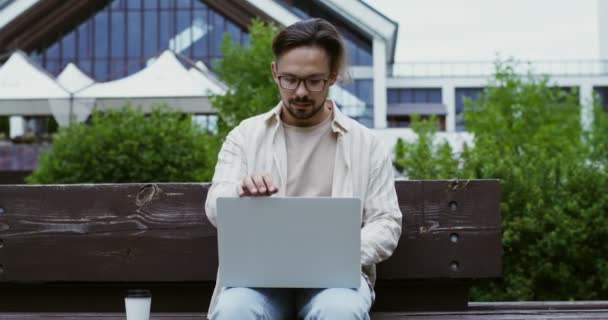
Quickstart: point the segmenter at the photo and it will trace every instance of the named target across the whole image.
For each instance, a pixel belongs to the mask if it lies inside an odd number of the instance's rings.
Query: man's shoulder
[[[241,121],[240,125],[247,126],[257,125],[258,126],[266,123],[268,119],[268,111],[264,113],[250,117]]]
[[[371,157],[380,159],[390,155],[390,151],[376,131],[369,128],[357,121],[349,117],[342,118],[345,120],[349,127],[348,133],[346,135],[350,135],[350,143],[359,150],[368,153]]]
[[[237,129],[240,131],[245,131],[245,132],[253,130],[258,130],[264,128],[268,125],[268,121],[270,116],[270,113],[274,111],[270,109],[270,111],[254,116],[248,118],[241,121],[235,129]]]
[[[354,138],[358,140],[362,139],[370,143],[375,144],[380,142],[378,135],[372,130],[359,122],[349,117],[345,116],[344,115],[343,120],[348,124],[349,128],[348,132],[353,135]]]

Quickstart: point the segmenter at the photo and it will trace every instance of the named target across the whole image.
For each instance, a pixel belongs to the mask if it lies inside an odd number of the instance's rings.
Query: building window
[[[358,121],[364,125],[371,128],[373,127],[373,110],[374,106],[373,101],[373,79],[357,79],[347,83],[343,83],[337,84],[331,87],[329,96],[337,103],[343,113],[352,118]]]
[[[192,119],[193,123],[200,127],[201,129],[205,130],[210,133],[215,134],[217,134],[218,130],[217,125],[218,116],[214,114],[196,114],[192,116]]]
[[[302,19],[317,18],[322,18],[332,23],[342,35],[344,39],[348,56],[348,62],[350,65],[365,66],[370,66],[373,64],[372,53],[372,45],[371,41],[362,35],[362,34],[346,24],[334,15],[320,3],[316,1],[304,0],[281,0],[280,2],[290,11]]]
[[[441,88],[392,88],[387,90],[387,100],[388,104],[417,103],[442,103],[442,95]]]
[[[604,111],[608,112],[608,87],[594,87],[594,89],[595,93],[599,96],[601,105],[602,106]]]
[[[455,113],[456,111],[455,119],[456,117],[455,130],[458,131],[466,131],[466,128],[464,120],[464,105],[465,97],[471,100],[475,100],[479,98],[479,94],[483,92],[483,88],[456,88],[455,95]]]
[[[442,95],[441,88],[391,88],[387,90],[387,126],[390,128],[405,128],[410,126],[412,120],[411,116],[414,114],[419,114],[421,119],[428,119],[433,114],[437,116],[438,122],[438,130],[445,130],[445,108],[442,104]]]
[[[143,69],[152,58],[166,49],[171,49],[195,61],[200,60],[212,67],[214,59],[221,57],[220,46],[224,33],[230,34],[232,39],[242,44],[250,42],[248,34],[234,23],[227,19],[200,0],[113,0],[96,14],[62,37],[50,46],[32,54],[32,57],[51,73],[57,75],[69,62],[73,62],[86,73],[98,81],[106,81],[121,78]]]

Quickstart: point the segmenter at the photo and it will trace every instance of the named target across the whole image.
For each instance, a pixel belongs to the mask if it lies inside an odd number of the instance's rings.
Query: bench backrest
[[[36,185],[16,185],[0,186],[0,288],[0,309],[18,311],[21,299],[28,300],[28,311],[32,311],[32,294],[45,302],[39,308],[45,310],[74,310],[74,301],[81,299],[80,306],[87,301],[82,294],[96,297],[95,308],[106,310],[121,306],[119,290],[132,287],[152,287],[157,310],[184,311],[205,310],[217,272],[217,249],[216,230],[205,217],[204,202],[209,185],[190,183],[160,183],[154,184]],[[499,183],[495,180],[462,180],[458,181],[398,181],[396,185],[404,226],[399,246],[392,258],[378,266],[377,309],[387,310],[422,308],[465,308],[469,279],[499,277],[501,273],[501,249],[499,201]],[[444,298],[440,301],[425,302],[425,294]]]

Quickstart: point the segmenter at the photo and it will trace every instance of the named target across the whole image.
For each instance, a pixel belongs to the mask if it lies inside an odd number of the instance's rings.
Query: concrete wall
[[[599,31],[598,29],[599,39],[599,57],[604,60],[608,60],[608,0],[598,0],[598,25]],[[605,71],[608,72],[608,70]]]

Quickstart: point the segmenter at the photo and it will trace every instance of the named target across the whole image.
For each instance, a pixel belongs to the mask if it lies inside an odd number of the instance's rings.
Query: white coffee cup
[[[150,316],[151,298],[151,292],[148,290],[127,290],[125,297],[125,302],[126,316],[127,320],[149,320]]]

